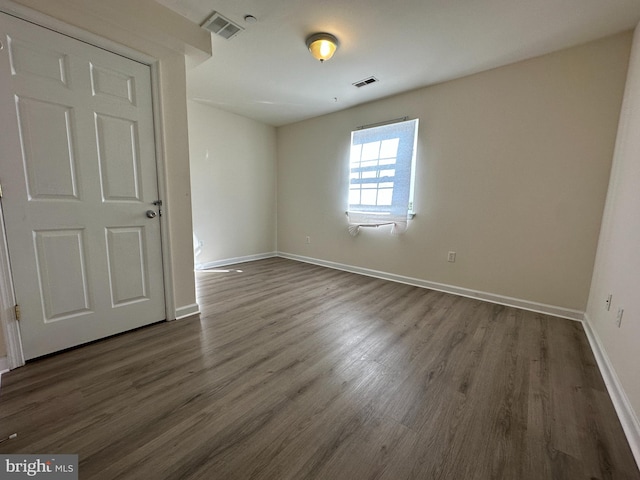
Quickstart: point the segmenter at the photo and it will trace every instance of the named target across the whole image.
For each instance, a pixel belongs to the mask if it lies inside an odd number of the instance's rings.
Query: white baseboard
[[[607,354],[597,334],[591,327],[588,315],[585,312],[583,325],[585,331],[606,386],[624,431],[637,464],[640,468],[640,422],[630,403],[625,391]]]
[[[268,258],[272,258],[277,256],[277,252],[267,252],[269,253],[264,253],[232,258],[224,259],[216,261],[201,263],[203,264],[196,264],[196,270],[203,270],[241,263],[265,259]]]
[[[278,252],[278,256],[290,259],[354,273],[439,291],[489,302],[536,312],[577,321],[583,321],[584,312],[576,310],[519,299],[435,282],[359,267],[282,252]]]
[[[199,306],[196,302],[193,304],[184,306],[176,308],[176,320],[180,320],[200,313]]]

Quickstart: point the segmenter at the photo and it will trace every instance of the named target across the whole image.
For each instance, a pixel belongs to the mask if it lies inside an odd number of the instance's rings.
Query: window
[[[385,224],[393,224],[402,230],[405,228],[408,215],[413,212],[413,195],[418,119],[353,131],[351,137],[349,196],[348,216],[351,224],[359,226],[379,226]]]

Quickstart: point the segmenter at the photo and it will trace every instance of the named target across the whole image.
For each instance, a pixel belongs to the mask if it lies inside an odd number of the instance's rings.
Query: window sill
[[[413,220],[417,214],[413,212],[411,212],[407,214],[407,220]],[[348,217],[349,213],[348,210],[347,212],[346,210],[345,213]]]

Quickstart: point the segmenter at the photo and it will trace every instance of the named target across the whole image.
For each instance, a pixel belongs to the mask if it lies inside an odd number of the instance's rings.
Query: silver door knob
[[[155,211],[151,210],[147,210],[146,212],[146,216],[149,218],[154,218],[158,215],[157,214]]]

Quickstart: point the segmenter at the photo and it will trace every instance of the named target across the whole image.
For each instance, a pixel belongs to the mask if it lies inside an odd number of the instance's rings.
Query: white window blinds
[[[413,213],[413,196],[418,119],[353,131],[351,139],[349,198],[348,215],[351,235],[356,235],[361,227],[375,227],[388,224],[393,226],[392,233],[400,233],[406,230],[408,214]]]

